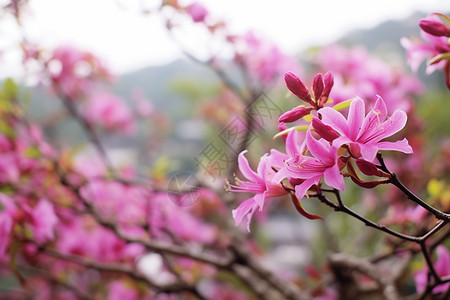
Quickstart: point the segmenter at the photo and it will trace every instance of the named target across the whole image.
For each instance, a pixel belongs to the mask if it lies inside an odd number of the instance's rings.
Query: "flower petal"
[[[311,133],[311,129],[309,128],[307,132],[306,140],[306,144],[308,148],[312,155],[326,165],[329,165],[333,163],[334,159],[332,153],[330,153],[329,149],[331,146],[328,143],[324,144],[312,137]],[[328,149],[326,145],[326,144],[328,144]]]
[[[347,121],[347,130],[346,135],[351,139],[355,141],[361,129],[365,114],[365,106],[364,101],[360,98],[359,97],[352,101],[352,102],[350,106]]]
[[[375,160],[376,155],[378,151],[378,145],[376,144],[369,144],[357,143],[357,144],[360,148],[361,157],[367,161],[372,162]]]
[[[393,142],[379,142],[378,145],[378,149],[381,150],[388,150],[399,151],[404,153],[409,154],[413,153],[413,150],[409,144],[406,138],[403,138],[405,139],[399,141]]]
[[[327,107],[321,109],[317,112],[322,116],[322,122],[325,124],[330,126],[342,135],[346,135],[347,131],[347,122],[343,115],[337,111],[331,108]]]
[[[242,221],[245,216],[247,217],[247,229],[250,233],[250,222],[253,215],[258,207],[258,204],[254,201],[253,197],[248,199],[243,202],[235,209],[232,212],[233,217],[235,221],[236,225],[239,225]]]
[[[286,139],[286,150],[287,154],[291,157],[294,157],[299,154],[303,153],[305,147],[304,140],[304,132],[295,130],[294,130],[290,132],[289,132]]]
[[[298,199],[301,200],[305,195],[308,189],[315,184],[317,184],[321,178],[322,177],[321,175],[319,176],[313,177],[306,180],[302,183],[298,185],[295,186],[295,193]]]
[[[325,170],[324,175],[324,180],[326,184],[332,187],[342,191],[345,189],[345,185],[344,178],[340,173],[337,163],[334,166]]]
[[[239,169],[244,176],[251,181],[256,182],[262,181],[261,180],[261,179],[256,172],[255,172],[250,168],[248,160],[246,159],[244,155],[247,151],[246,149],[239,154],[238,159]]]

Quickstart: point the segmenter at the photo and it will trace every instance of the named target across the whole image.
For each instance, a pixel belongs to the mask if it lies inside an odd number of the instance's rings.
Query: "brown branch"
[[[377,158],[380,163],[381,164],[377,167],[391,176],[387,181],[395,186],[406,195],[406,197],[417,204],[421,206],[431,213],[438,219],[443,220],[450,223],[450,213],[445,213],[433,207],[416,195],[405,186],[401,182],[398,178],[395,173],[391,172],[387,167],[385,163],[381,153],[377,153]]]
[[[337,254],[331,254],[329,257],[330,264],[335,267],[338,267],[350,270],[355,270],[360,273],[366,275],[374,280],[380,287],[383,293],[384,299],[391,300],[395,300],[400,299],[397,289],[395,285],[395,281],[392,276],[387,276],[383,274],[378,270],[377,266],[371,263],[367,260],[354,257],[341,253]]]
[[[296,285],[288,281],[283,281],[277,276],[272,272],[263,267],[259,261],[255,259],[253,255],[246,249],[245,244],[241,239],[235,238],[231,247],[235,253],[237,257],[237,262],[241,261],[242,263],[246,265],[261,278],[267,282],[284,296],[284,299],[300,300],[301,299],[309,299],[308,295],[300,290]]]
[[[49,248],[45,248],[41,251],[48,255],[58,259],[78,264],[88,268],[96,269],[97,270],[107,272],[112,272],[124,274],[133,279],[144,283],[155,289],[160,292],[169,292],[173,293],[180,292],[189,292],[193,293],[195,287],[184,282],[180,281],[175,281],[170,283],[164,284],[158,283],[153,280],[149,278],[139,274],[136,269],[129,268],[119,264],[113,263],[101,263],[92,261],[78,256],[70,255],[63,254],[55,250]]]

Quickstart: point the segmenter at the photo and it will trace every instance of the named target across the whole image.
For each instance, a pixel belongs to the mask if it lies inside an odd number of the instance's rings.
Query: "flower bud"
[[[298,106],[286,112],[282,115],[280,117],[278,121],[278,122],[287,123],[293,122],[309,114],[313,108],[314,107],[310,107]]]
[[[366,175],[371,176],[377,176],[382,177],[383,174],[382,171],[377,168],[374,164],[363,159],[357,159],[356,162],[356,164],[361,172]]]
[[[319,73],[317,74],[316,74],[313,80],[313,86],[314,96],[316,100],[316,102],[319,100],[322,95],[324,88],[324,84],[322,75]]]
[[[322,107],[326,103],[328,99],[332,88],[334,84],[334,78],[331,72],[327,72],[324,76],[324,89],[322,93],[321,97],[319,101],[319,106]]]
[[[316,117],[313,117],[312,122],[312,126],[316,133],[321,137],[330,142],[339,137],[338,133],[331,127],[328,125],[324,124],[321,120]]]
[[[305,217],[309,219],[323,219],[323,218],[317,215],[312,214],[306,211],[302,205],[301,202],[295,195],[291,194],[291,199],[295,207],[300,214]]]
[[[425,19],[422,19],[419,23],[419,25],[423,31],[434,36],[443,36],[450,37],[450,28],[448,27],[444,24],[437,21]]]
[[[286,72],[284,78],[288,89],[300,99],[309,103],[313,103],[311,97],[309,90],[306,87],[303,83],[296,75],[291,72]]]
[[[355,143],[350,143],[348,146],[348,150],[351,156],[355,157],[353,158],[357,158],[361,157],[361,154],[359,145]]]
[[[187,9],[188,14],[192,17],[192,19],[195,23],[199,23],[204,22],[208,14],[208,10],[202,5],[199,3],[195,2],[190,5],[189,6]]]
[[[278,123],[278,131],[281,132],[289,128],[283,123]],[[283,142],[286,143],[287,135],[282,135]]]
[[[352,176],[351,175],[351,180],[356,184],[361,187],[369,189],[373,188],[381,184],[385,184],[389,182],[387,181],[369,181],[369,182],[361,180]]]

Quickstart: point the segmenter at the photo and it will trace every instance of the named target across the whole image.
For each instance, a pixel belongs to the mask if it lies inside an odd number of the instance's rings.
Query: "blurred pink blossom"
[[[188,13],[192,18],[194,22],[199,23],[204,22],[208,14],[208,10],[201,4],[197,2],[195,2],[188,6],[187,11]]]
[[[237,48],[238,50],[237,61],[242,62],[248,72],[260,81],[264,85],[275,84],[281,76],[288,69],[300,72],[299,64],[291,57],[286,54],[276,45],[270,41],[256,35],[253,31],[249,31],[244,36],[237,40]]]
[[[52,55],[47,64],[47,71],[51,80],[54,90],[70,100],[73,100],[84,96],[93,86],[98,80],[111,80],[113,76],[100,59],[89,52],[82,51],[70,46],[60,46],[53,51]]]
[[[434,265],[437,274],[441,277],[450,275],[450,254],[447,248],[443,245],[439,245],[436,249],[437,255],[437,259]],[[416,288],[418,292],[422,292],[426,288],[427,284],[428,272],[428,267],[424,265],[424,268],[415,274],[414,278],[416,283]],[[450,286],[450,282],[446,282],[448,283],[438,285],[433,289],[433,293],[445,293]]]
[[[420,94],[423,90],[423,85],[419,79],[408,74],[399,67],[394,67],[380,59],[372,55],[364,48],[360,46],[348,48],[335,44],[332,44],[323,48],[319,53],[317,57],[317,62],[321,69],[328,70],[334,75],[334,86],[330,96],[334,103],[338,103],[352,98],[358,96],[374,104],[378,95],[382,97],[386,103],[390,114],[396,109],[400,109],[409,112],[412,108],[412,101],[411,96]]]
[[[136,125],[130,108],[125,104],[124,100],[108,92],[97,92],[90,95],[83,108],[83,114],[86,119],[93,124],[99,125],[105,129],[128,134],[133,134],[136,130]]]
[[[38,243],[42,243],[46,241],[53,240],[55,236],[54,233],[54,229],[58,222],[58,219],[55,213],[53,205],[49,201],[45,199],[41,199],[31,212],[31,225],[33,233],[33,237]]]
[[[447,57],[450,52],[450,45],[448,36],[450,33],[450,27],[443,23],[440,17],[441,16],[445,18],[445,16],[435,13],[425,18],[420,21],[422,41],[412,40],[406,38],[402,38],[401,41],[402,46],[406,49],[407,59],[413,71],[416,72],[423,61],[427,59],[426,73],[429,74],[433,73],[436,69],[442,69],[444,70],[447,87],[450,89],[450,59]]]

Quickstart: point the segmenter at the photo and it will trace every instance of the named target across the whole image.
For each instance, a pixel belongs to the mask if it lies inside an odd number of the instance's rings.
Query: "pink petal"
[[[307,179],[312,177],[319,176],[321,177],[323,173],[326,168],[322,163],[314,158],[305,156],[301,156],[300,160],[297,164],[289,163],[285,168],[287,172],[288,177],[303,179]]]
[[[340,137],[334,140],[333,139],[332,146],[335,147],[337,149],[339,149],[342,145],[352,143],[350,142],[354,142],[349,137],[345,136],[340,136]]]
[[[348,120],[347,122],[348,126],[346,134],[350,139],[355,140],[356,140],[357,136],[361,129],[365,114],[365,106],[364,101],[360,98],[355,98],[350,105],[348,116]]]
[[[360,135],[357,140],[362,143],[374,142],[378,142],[383,139],[391,136],[399,131],[406,125],[407,117],[406,113],[404,111],[396,110],[392,116],[382,123],[373,113],[369,120],[367,116],[366,120],[368,120],[367,124],[363,124],[363,128],[360,133]]]
[[[257,176],[260,177],[259,181],[264,180],[265,180],[265,176],[267,173],[267,169],[271,167],[269,164],[270,160],[268,155],[266,152],[260,159],[260,161],[257,167]]]
[[[376,102],[373,108],[369,112],[365,118],[362,124],[361,129],[356,139],[362,142],[368,142],[373,140],[373,136],[377,134],[384,128],[381,124],[386,120],[387,110],[386,105],[381,97],[379,97]]]
[[[413,150],[409,144],[406,138],[403,138],[405,139],[399,141],[393,142],[379,142],[378,145],[378,149],[381,150],[390,150],[399,151],[404,153],[409,154],[413,153]]]
[[[303,139],[304,132],[299,131],[295,130],[292,130],[292,131],[288,133],[286,140],[286,150],[287,154],[291,157],[294,157],[299,154],[303,153],[305,146]]]
[[[244,176],[251,181],[256,182],[260,182],[261,180],[257,173],[254,172],[250,167],[248,161],[245,157],[244,154],[248,152],[247,151],[246,149],[239,154],[238,159],[239,169]]]
[[[289,177],[289,173],[285,167],[283,167],[274,175],[272,179],[275,183],[279,183],[284,179]]]
[[[311,129],[309,128],[307,132],[306,140],[306,144],[311,154],[322,162],[327,165],[331,164],[334,162],[334,158],[332,154],[330,156],[329,148],[328,148],[323,144],[318,141],[314,138],[312,137],[311,133]]]
[[[298,199],[301,200],[305,195],[308,189],[315,184],[317,184],[321,178],[323,176],[318,176],[310,178],[309,178],[299,185],[296,185],[295,188],[295,193]]]
[[[407,116],[406,112],[398,110],[396,110],[390,118],[385,121],[382,125],[383,130],[377,138],[377,142],[387,137],[389,137],[393,135],[403,129],[406,124],[407,120]]]
[[[258,204],[260,210],[262,210],[264,204],[265,196],[265,191],[264,193],[256,194],[255,195],[253,198],[256,203]]]
[[[258,204],[254,201],[253,197],[248,199],[243,202],[234,210],[232,212],[233,217],[235,221],[236,225],[239,225],[242,221],[245,216],[247,216],[247,229],[250,233],[250,221],[258,206]]]
[[[325,124],[330,126],[342,135],[346,135],[347,131],[347,122],[343,115],[334,109],[327,107],[321,109],[317,112],[322,116],[322,122]]]
[[[435,266],[437,273],[441,276],[445,276],[450,275],[450,254],[448,250],[443,246],[439,245],[436,250],[438,259],[437,260]]]
[[[271,149],[269,157],[269,164],[275,168],[278,169],[280,169],[284,167],[284,161],[288,159],[289,157],[289,156],[275,149]]]
[[[324,175],[324,180],[326,184],[332,187],[342,191],[345,189],[345,185],[344,178],[340,173],[337,163],[334,166],[325,170]]]
[[[360,148],[361,156],[361,157],[367,161],[372,162],[375,160],[376,155],[378,151],[378,145],[376,144],[367,144],[357,143]]]

